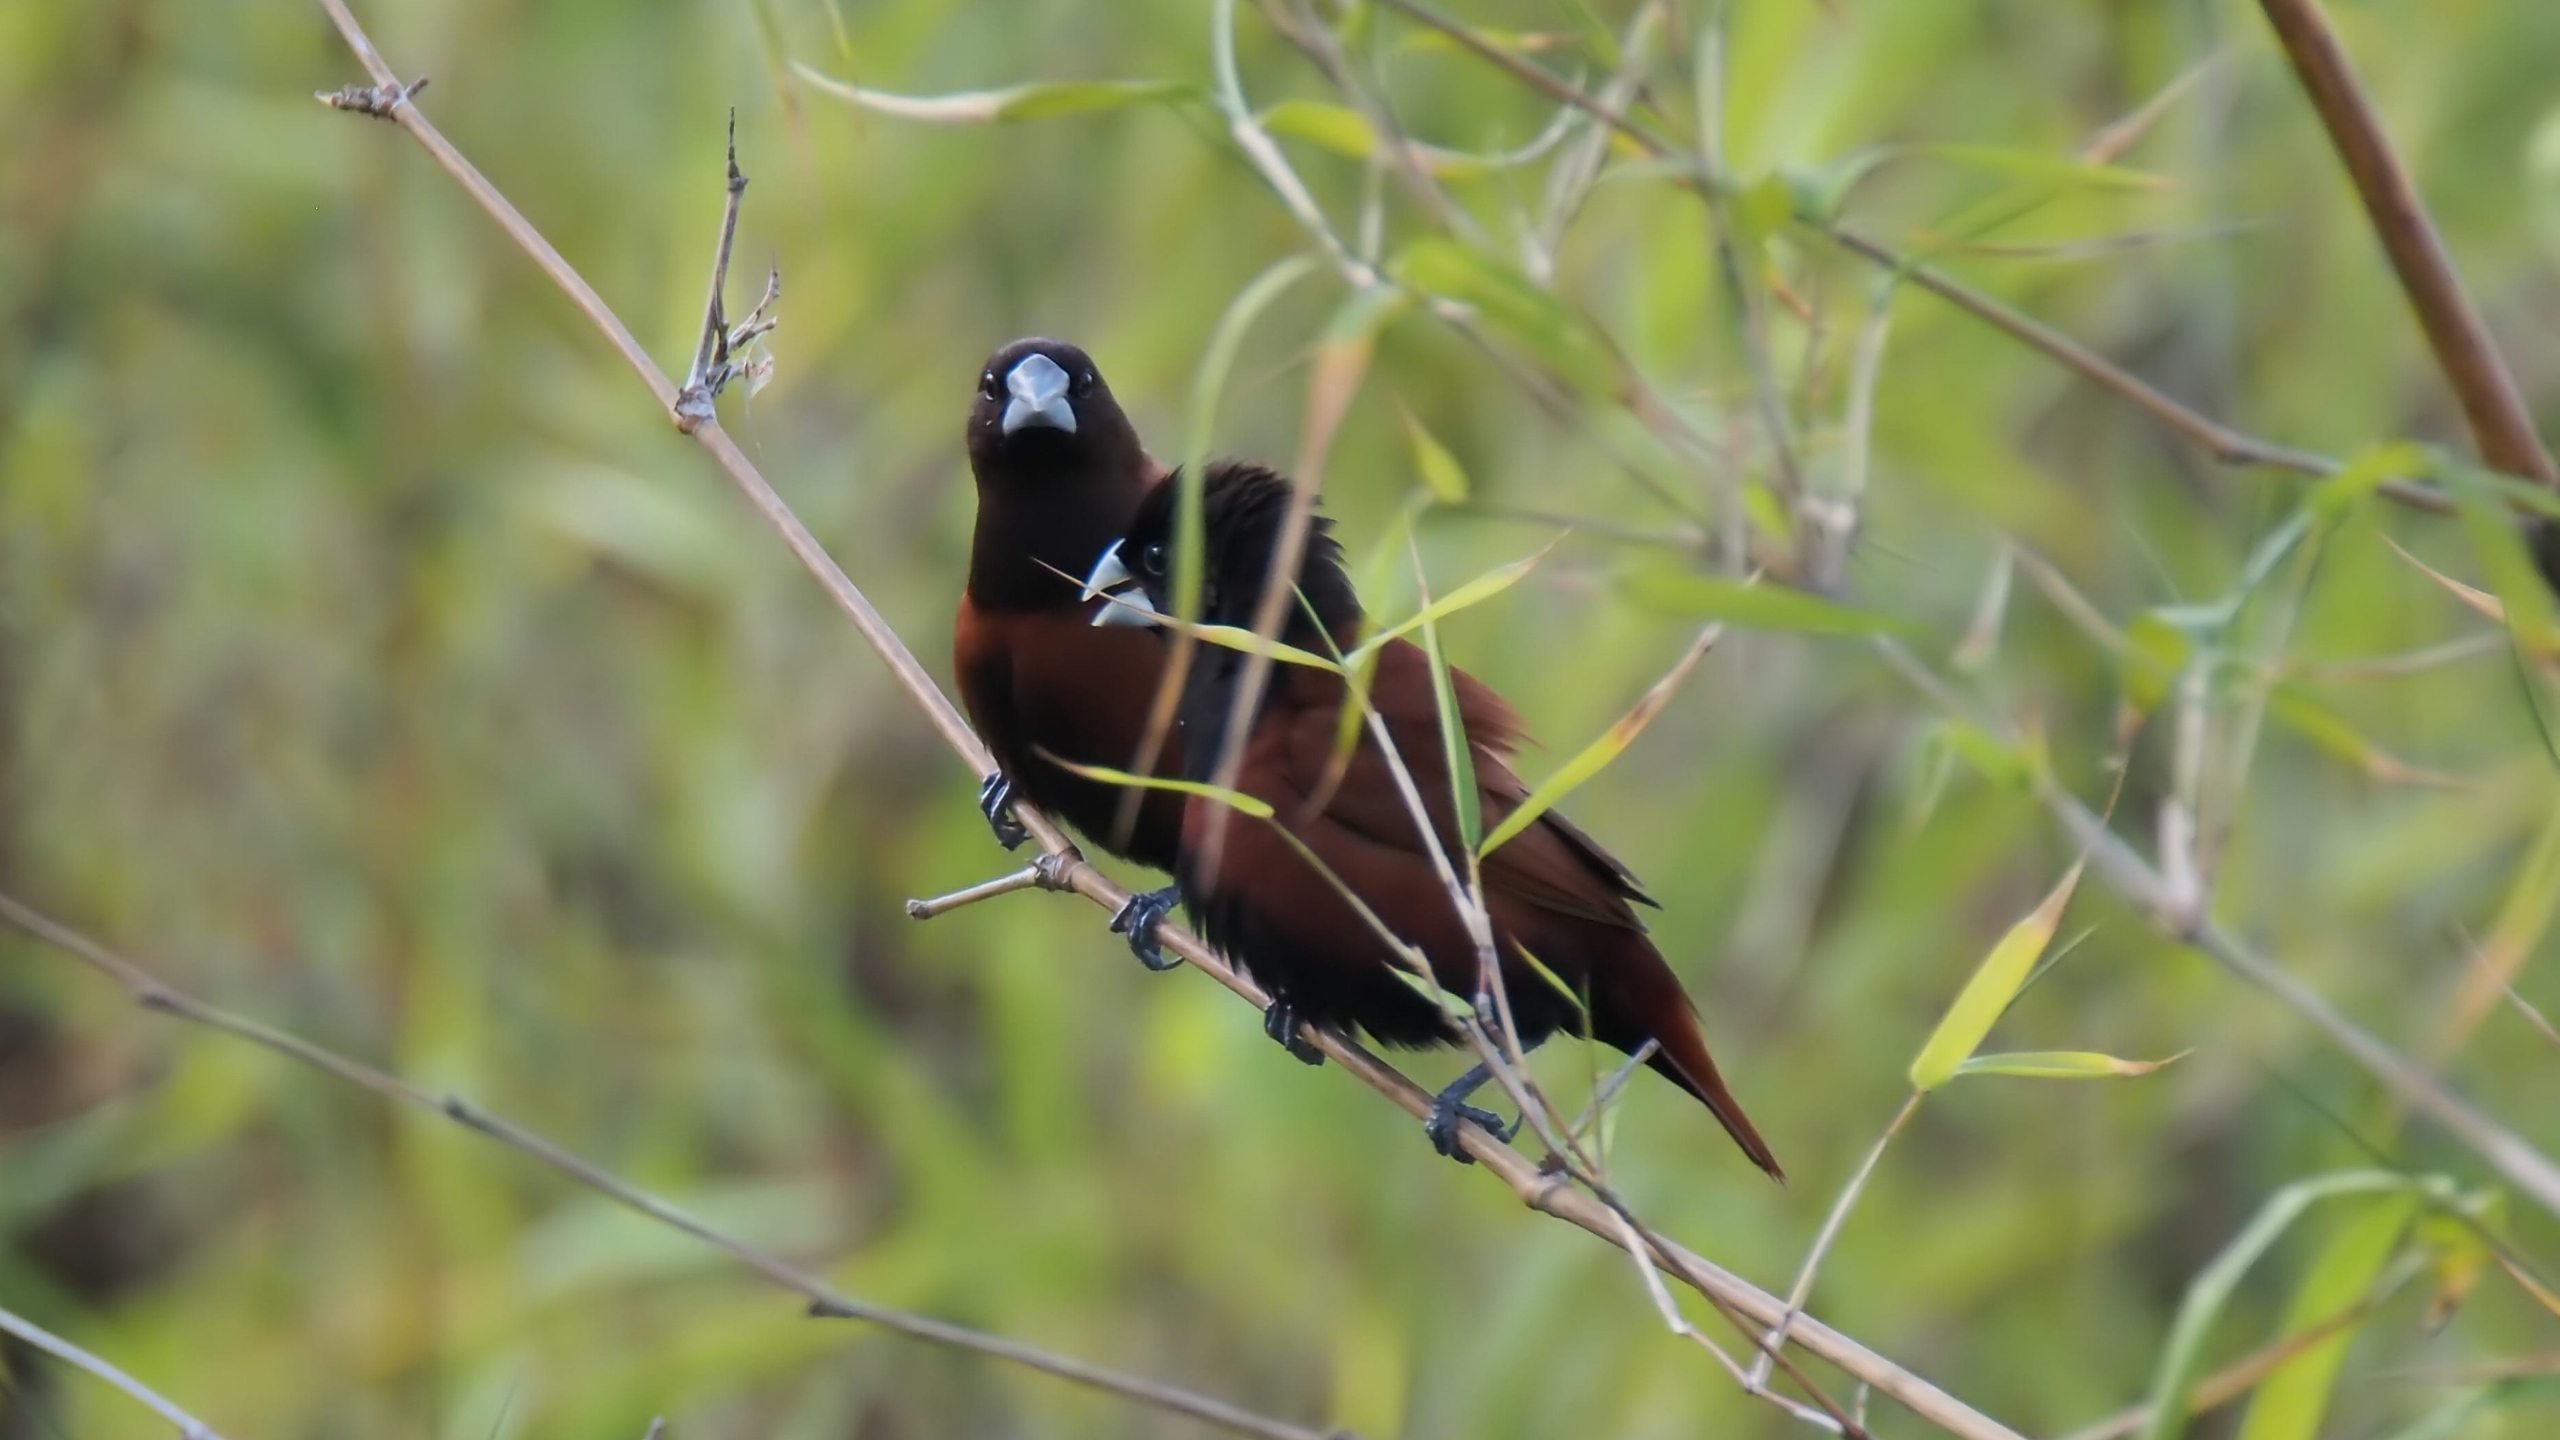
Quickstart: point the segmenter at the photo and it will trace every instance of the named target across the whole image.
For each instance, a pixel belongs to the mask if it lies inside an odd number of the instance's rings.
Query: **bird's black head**
[[[1201,497],[1203,551],[1201,621],[1210,624],[1250,628],[1273,557],[1283,535],[1293,487],[1288,478],[1262,466],[1233,461],[1215,463],[1204,472]],[[1122,540],[1102,557],[1088,581],[1088,590],[1142,590],[1150,610],[1172,614],[1180,476],[1159,485],[1142,503]],[[1335,641],[1347,644],[1362,614],[1329,519],[1318,513],[1312,520],[1298,570],[1297,586]],[[1304,606],[1291,603],[1281,638],[1294,645],[1323,651]],[[1094,623],[1146,623],[1125,606],[1104,606]]]
[[[1057,484],[1085,476],[1120,478],[1139,474],[1146,466],[1135,430],[1089,356],[1074,344],[1030,337],[1007,344],[989,358],[979,374],[968,423],[967,446],[980,484],[994,480],[1029,485]]]

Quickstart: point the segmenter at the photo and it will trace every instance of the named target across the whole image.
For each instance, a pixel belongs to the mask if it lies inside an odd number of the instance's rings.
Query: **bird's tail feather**
[[[1783,1169],[1720,1076],[1693,1011],[1685,1002],[1658,1012],[1652,1035],[1659,1047],[1649,1064],[1704,1104],[1749,1159],[1776,1180],[1785,1181]]]

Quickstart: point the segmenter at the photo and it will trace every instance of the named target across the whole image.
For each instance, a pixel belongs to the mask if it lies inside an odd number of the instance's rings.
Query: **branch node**
[[[362,114],[385,120],[393,120],[395,111],[428,85],[430,77],[422,76],[408,85],[345,86],[334,92],[314,92],[314,99],[334,109]]]
[[[1085,864],[1079,852],[1071,848],[1043,854],[1029,866],[1035,877],[1033,883],[1040,889],[1061,892],[1073,890],[1076,871]]]

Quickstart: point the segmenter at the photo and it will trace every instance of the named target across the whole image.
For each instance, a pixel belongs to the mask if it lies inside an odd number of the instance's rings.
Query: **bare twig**
[[[2560,472],[2538,436],[2529,411],[2482,318],[2465,293],[2441,238],[2408,172],[2392,148],[2340,42],[2316,0],[2260,0],[2263,8],[2333,142],[2468,423],[2482,459],[2495,469],[2560,487]]]
[[[549,1140],[455,1096],[434,1094],[400,1077],[288,1033],[220,1009],[168,984],[153,971],[1,892],[0,918],[75,957],[122,985],[143,1007],[259,1045],[400,1104],[439,1116],[539,1162],[591,1190],[725,1253],[775,1284],[806,1298],[813,1316],[862,1320],[916,1339],[997,1359],[1238,1433],[1274,1440],[1331,1440],[1341,1432],[1325,1432],[1246,1411],[1221,1400],[933,1318],[884,1307],[845,1294],[778,1256],[737,1239]]]
[[[1754,1386],[1766,1383],[1770,1360],[1787,1337],[1788,1330],[1807,1299],[1823,1261],[1889,1145],[1916,1110],[1924,1092],[1915,1090],[1897,1111],[1834,1202],[1805,1257],[1787,1297],[1787,1310],[1765,1336],[1763,1355],[1755,1363],[1750,1382]]]
[[[977,775],[995,768],[987,750],[919,663],[719,425],[711,420],[691,432],[853,623],[942,737]],[[402,104],[392,115],[573,301],[671,412],[678,392],[593,289],[412,104]],[[1933,1384],[1809,1316],[1793,1322],[1796,1346],[1839,1367],[1934,1425],[1966,1440],[2019,1440],[2016,1432],[1948,1395]],[[1624,1244],[1610,1211],[1591,1195],[1542,1172],[1518,1151],[1466,1126],[1458,1140],[1486,1173],[1501,1179],[1528,1208],[1567,1221],[1613,1244]],[[1763,1327],[1785,1311],[1782,1301],[1668,1240],[1658,1240],[1655,1255],[1687,1284]],[[1128,889],[1080,859],[1062,832],[1033,806],[1017,804],[1017,816],[1056,861],[1056,886],[1085,896],[1110,914],[1130,898]],[[1305,1032],[1341,1069],[1419,1119],[1428,1114],[1431,1096],[1403,1075],[1349,1039]],[[1163,946],[1259,1008],[1269,1006],[1267,995],[1186,930],[1167,924],[1159,932]],[[380,83],[397,83],[341,0],[318,0],[367,69]]]
[[[926,920],[981,901],[1027,889],[1040,887],[1043,883],[1042,871],[1036,866],[1027,866],[1016,872],[931,899],[909,899],[904,908],[911,919]]]
[[[111,1385],[176,1427],[183,1440],[222,1440],[216,1432],[111,1363],[5,1309],[0,1309],[0,1330]]]

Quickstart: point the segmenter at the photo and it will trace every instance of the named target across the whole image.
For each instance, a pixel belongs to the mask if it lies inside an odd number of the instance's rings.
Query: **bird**
[[[1265,1030],[1311,1064],[1322,1060],[1297,1027],[1346,1036],[1356,1027],[1387,1046],[1424,1049],[1463,1041],[1438,1001],[1410,980],[1379,926],[1420,952],[1441,991],[1475,996],[1479,953],[1428,847],[1438,846],[1458,876],[1465,873],[1432,661],[1418,645],[1393,637],[1378,648],[1367,694],[1431,821],[1428,833],[1415,819],[1375,734],[1364,724],[1346,760],[1339,748],[1347,686],[1339,670],[1277,663],[1245,731],[1233,788],[1271,811],[1265,820],[1204,789],[1187,797],[1175,887],[1197,930],[1270,992]],[[1654,903],[1630,870],[1552,808],[1481,860],[1481,890],[1511,1014],[1523,1046],[1563,1032],[1587,1035],[1632,1056],[1651,1047],[1647,1064],[1706,1106],[1752,1163],[1782,1181],[1783,1170],[1717,1071],[1695,1008],[1634,909]],[[1251,461],[1219,461],[1201,472],[1199,623],[1249,628],[1290,508],[1291,480]],[[1104,629],[1152,628],[1168,640],[1179,484],[1169,481],[1148,492],[1124,534],[1089,571],[1084,592],[1110,603],[1091,622]],[[1307,535],[1282,643],[1321,658],[1348,655],[1359,645],[1367,622],[1328,519],[1317,514]],[[1530,793],[1509,765],[1524,737],[1518,716],[1491,688],[1456,668],[1448,671],[1485,834],[1518,809]],[[1183,676],[1178,710],[1191,781],[1211,781],[1247,657],[1234,647],[1198,644]],[[1480,1065],[1436,1096],[1425,1130],[1440,1153],[1465,1161],[1456,1139],[1462,1119],[1509,1139],[1496,1117],[1463,1102],[1488,1076]],[[1206,838],[1211,825],[1225,827],[1211,874]]]
[[[1089,355],[1075,345],[1034,336],[998,348],[981,368],[968,414],[966,442],[978,502],[968,568],[954,626],[954,672],[963,705],[999,767],[981,782],[980,805],[1000,844],[1010,851],[1028,838],[1010,806],[1021,795],[1111,853],[1163,871],[1174,867],[1183,819],[1179,795],[1141,793],[1076,774],[1057,761],[1127,770],[1138,762],[1164,666],[1163,647],[1149,636],[1087,624],[1094,602],[1081,597],[1079,580],[1129,524],[1139,505],[1165,477]],[[1155,923],[1174,906],[1171,886],[1134,895],[1111,922],[1148,969],[1171,968],[1155,938]],[[1168,736],[1154,767],[1160,775],[1183,773],[1179,738]]]

